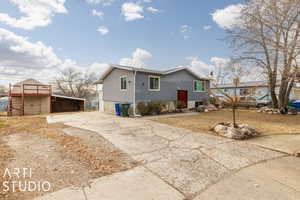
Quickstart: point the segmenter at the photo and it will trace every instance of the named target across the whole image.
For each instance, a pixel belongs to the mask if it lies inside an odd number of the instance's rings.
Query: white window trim
[[[128,85],[128,79],[127,81],[128,77],[126,76],[120,76],[120,91],[124,92],[127,91]],[[122,89],[122,78],[126,78],[126,89]]]
[[[151,91],[160,91],[160,76],[149,75],[148,78],[148,90]],[[158,89],[151,89],[150,86],[150,78],[158,78]]]
[[[207,92],[206,85],[206,81],[204,80],[193,80],[193,87],[192,85],[193,89],[193,92],[198,92],[202,93],[203,92]],[[194,88],[195,84],[196,81],[202,81],[203,82],[204,90],[205,91],[199,91],[195,90],[195,86]]]

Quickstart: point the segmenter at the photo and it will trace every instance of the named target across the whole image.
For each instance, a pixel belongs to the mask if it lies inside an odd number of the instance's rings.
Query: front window
[[[160,89],[160,77],[154,76],[149,76],[149,90],[155,91],[159,91]]]
[[[240,96],[246,96],[250,95],[250,89],[248,88],[241,88],[240,91]]]
[[[194,83],[194,91],[197,92],[204,92],[205,90],[205,81],[195,80]]]
[[[125,76],[120,78],[121,80],[121,90],[123,91],[127,90],[127,77],[126,78]]]

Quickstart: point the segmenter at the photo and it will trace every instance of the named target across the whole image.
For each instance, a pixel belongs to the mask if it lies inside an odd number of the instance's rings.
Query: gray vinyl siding
[[[116,69],[116,68],[111,71],[111,73],[104,79],[103,86],[103,100],[106,101],[116,102],[125,103],[133,103],[133,99],[134,95],[133,90],[134,90],[133,83],[134,83],[133,78],[133,72],[131,71]],[[127,76],[127,91],[121,91],[121,82],[120,77],[122,77],[123,76]]]
[[[183,70],[164,76],[160,76],[160,91],[148,91],[149,86],[148,79],[149,75],[158,76],[158,75],[141,72],[137,72],[136,79],[136,102],[162,101],[173,101],[177,100],[177,90],[188,90],[188,101],[197,101],[208,100],[209,96],[208,92],[193,92],[193,80],[200,80],[185,70]],[[209,92],[210,86],[209,81],[206,81],[206,88]]]

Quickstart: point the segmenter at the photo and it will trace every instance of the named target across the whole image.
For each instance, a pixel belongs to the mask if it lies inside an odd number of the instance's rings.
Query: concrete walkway
[[[300,200],[300,159],[292,157],[285,157],[261,163],[248,168],[243,169],[225,179],[222,180],[199,195],[195,200],[231,200],[235,199],[252,200]]]
[[[123,172],[100,178],[93,181],[90,186],[79,188],[67,188],[51,194],[38,198],[38,200],[128,200],[173,200],[181,200],[185,198],[173,188],[162,181],[162,180],[155,176],[143,167],[138,167],[133,169]]]
[[[286,153],[292,155],[299,153],[300,155],[300,134],[296,134],[294,135],[277,135],[265,136],[256,138],[249,140],[249,142],[260,146],[266,148]]]
[[[246,142],[237,142],[227,139],[206,134],[197,133],[182,129],[173,127],[144,119],[137,119],[119,118],[111,115],[95,112],[89,113],[81,113],[69,115],[63,115],[51,116],[47,119],[50,123],[63,122],[67,125],[96,132],[141,163],[140,167],[135,168],[128,171],[101,178],[94,180],[85,197],[80,199],[107,199],[111,200],[128,199],[132,200],[149,199],[198,199],[207,199],[203,196],[208,195],[212,199],[224,199],[217,196],[227,191],[222,190],[216,193],[213,188],[222,187],[222,181],[230,181],[225,183],[228,187],[236,185],[234,182],[238,175],[248,169],[253,171],[253,176],[239,181],[246,189],[241,191],[241,195],[245,192],[249,193],[249,199],[269,199],[267,198],[256,198],[256,196],[246,191],[249,178],[255,179],[255,173],[258,169],[259,174],[263,177],[265,173],[271,173],[270,177],[283,175],[272,169],[272,165],[268,168],[255,169],[256,164],[265,162],[271,160],[282,159],[288,155],[274,151],[268,150]],[[290,169],[290,175],[296,176],[299,172],[299,168],[292,169],[292,163],[299,166],[299,158],[290,158],[291,164],[286,166],[281,167],[284,173],[285,168]],[[51,194],[42,199],[48,200],[53,199],[63,199],[61,195],[66,194],[73,194],[71,188]],[[296,184],[292,186],[294,189],[294,195],[300,199],[300,186]],[[270,188],[270,190],[266,190],[265,196],[274,188]],[[281,185],[277,185],[277,190],[281,191]],[[235,191],[232,187],[232,192],[230,195],[234,196]],[[264,185],[264,178],[262,178],[262,185]],[[268,184],[268,178],[265,183]]]

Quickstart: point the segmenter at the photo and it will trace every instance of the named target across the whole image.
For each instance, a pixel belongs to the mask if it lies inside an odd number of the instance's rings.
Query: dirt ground
[[[282,115],[262,113],[258,113],[254,110],[237,110],[237,123],[247,124],[255,128],[263,135],[272,135],[295,134],[300,134],[300,115]],[[152,119],[156,121],[177,127],[184,128],[194,131],[204,132],[213,134],[209,130],[212,126],[220,122],[232,122],[232,111],[225,109],[223,110],[206,113],[201,113],[198,115],[178,117],[161,118],[161,117]]]
[[[4,121],[4,127],[0,128],[0,200],[28,200],[46,193],[42,191],[28,192],[21,192],[17,186],[17,192],[12,192],[12,186],[10,183],[10,192],[5,192],[2,184],[5,180],[12,184],[12,181],[20,181],[24,188],[27,181],[42,182],[48,181],[51,185],[50,193],[69,186],[80,187],[87,187],[92,179],[113,173],[129,169],[137,165],[129,156],[118,149],[99,135],[93,132],[68,127],[62,124],[47,124],[45,116],[30,116],[26,117],[1,117],[0,120]],[[30,168],[33,174],[24,178],[3,176],[6,168],[13,172],[13,168]]]
[[[4,121],[0,120],[0,128],[4,127]]]

